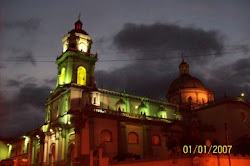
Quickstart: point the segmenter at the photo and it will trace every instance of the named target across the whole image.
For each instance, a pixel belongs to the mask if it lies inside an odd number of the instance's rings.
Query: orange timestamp
[[[197,154],[195,153],[202,154],[227,154],[231,153],[232,147],[232,145],[212,145],[209,147],[205,145],[194,145],[196,146],[188,145],[184,145],[182,150],[183,150],[184,155],[185,154]]]

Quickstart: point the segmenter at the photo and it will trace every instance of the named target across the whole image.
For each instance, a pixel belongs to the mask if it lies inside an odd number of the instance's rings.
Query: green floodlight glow
[[[67,74],[65,78],[65,83],[68,84],[71,82],[71,81],[68,71]]]
[[[62,85],[65,83],[65,70],[64,66],[61,70],[61,73],[59,77],[59,84]]]

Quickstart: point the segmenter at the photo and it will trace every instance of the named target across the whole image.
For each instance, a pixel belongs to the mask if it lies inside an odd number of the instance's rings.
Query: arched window
[[[101,142],[112,142],[112,134],[109,130],[105,129],[106,130],[102,130],[101,133]]]
[[[86,85],[86,70],[83,66],[79,66],[81,67],[78,67],[77,72],[77,84],[82,85]]]
[[[64,66],[61,70],[59,77],[59,85],[63,85],[65,82],[65,69]]]
[[[187,98],[189,99],[187,99],[189,104],[193,103],[192,102],[192,97],[191,96]]]
[[[157,146],[159,146],[161,144],[160,139],[161,138],[157,135],[153,135],[152,138],[152,145]]]
[[[139,142],[138,135],[134,132],[130,132],[128,135],[128,143],[133,144],[138,144]]]

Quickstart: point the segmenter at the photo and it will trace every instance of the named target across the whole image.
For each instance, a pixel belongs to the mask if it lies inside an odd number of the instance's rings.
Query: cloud
[[[211,72],[212,77],[205,82],[211,86],[211,87],[218,95],[223,96],[221,95],[226,94],[230,96],[239,96],[241,92],[245,92],[245,97],[248,101],[250,100],[250,96],[249,92],[250,88],[250,77],[249,72],[250,74],[250,68],[249,66],[250,62],[250,58],[241,58],[243,59],[239,59],[232,63],[224,65],[213,70]]]
[[[134,55],[137,57],[143,57],[148,56],[148,54],[154,55],[168,56],[172,54],[170,51],[163,51],[166,50],[174,50],[180,52],[184,52],[185,56],[193,55],[198,55],[210,53],[221,53],[223,50],[223,36],[218,32],[214,30],[206,31],[200,28],[190,27],[182,27],[178,25],[173,24],[169,24],[157,23],[150,25],[140,25],[129,23],[124,25],[123,29],[114,36],[113,44],[120,50],[134,50],[145,51],[143,53]],[[201,61],[204,57],[200,58],[195,58],[194,61]],[[159,52],[153,50],[164,50]],[[146,54],[145,52],[150,52],[150,53]]]
[[[11,99],[7,99],[1,98],[0,107],[0,137],[7,137],[16,136],[23,133],[36,128],[42,124],[43,124],[45,116],[45,108],[44,104],[49,93],[50,88],[46,86],[39,86],[35,84],[24,84],[22,81],[18,84],[22,85],[18,92],[17,92],[15,97]],[[4,96],[4,94],[0,94],[0,96]]]
[[[245,59],[241,59],[237,60],[233,65],[232,63],[232,67],[233,69],[238,71],[247,70],[249,71],[250,69],[250,58],[243,58]]]
[[[128,49],[136,53],[134,54],[123,54],[124,56],[128,56],[132,59],[148,59],[152,58],[152,60],[143,61],[135,61],[128,65],[110,72],[98,71],[96,73],[97,82],[99,86],[103,85],[104,88],[120,91],[124,89],[129,93],[157,99],[164,99],[170,84],[179,75],[178,66],[181,61],[179,53],[184,50],[185,56],[190,55],[198,55],[216,53],[220,53],[224,50],[223,43],[223,39],[219,33],[213,30],[207,31],[199,28],[189,27],[181,27],[177,25],[157,23],[150,25],[140,25],[128,23],[114,36],[113,43],[119,51],[124,51],[129,52]],[[207,57],[198,57],[191,60],[197,63],[205,63],[210,59]],[[164,59],[154,59],[159,57]],[[172,51],[164,51],[170,49]],[[177,57],[175,58],[167,58],[169,57]],[[120,56],[119,58],[126,59]],[[161,49],[162,51],[156,51]]]
[[[26,51],[22,53],[20,57],[21,60],[24,60],[31,63],[33,66],[36,66],[36,61],[31,51]]]
[[[51,77],[53,78],[45,79],[44,82],[46,85],[50,85],[54,87],[55,86],[57,82],[57,78],[55,77]]]
[[[15,57],[11,57],[10,60],[17,61],[23,61],[31,63],[33,66],[37,66],[35,65],[37,64],[33,54],[31,50],[22,49],[16,48],[11,48],[10,50],[11,54],[15,55],[19,55]]]
[[[112,71],[111,72],[101,71],[96,71],[97,86],[121,92],[125,89],[127,93],[157,99],[164,100],[170,84],[179,76],[178,66],[181,61],[180,57],[176,51],[161,52],[153,51],[151,50],[158,50],[170,48],[175,48],[175,50],[181,51],[185,50],[185,55],[198,55],[216,53],[224,53],[223,39],[220,33],[214,30],[208,31],[198,28],[187,27],[187,28],[171,24],[156,24],[148,25],[126,24],[114,37],[113,43],[119,51],[130,52],[126,50],[131,50],[135,52],[134,54],[121,54],[124,56],[128,56],[132,59],[140,58],[143,59],[154,59],[143,61],[135,61],[130,64]],[[238,96],[243,90],[247,93],[250,87],[249,83],[250,79],[249,74],[250,70],[249,66],[250,62],[250,58],[240,59],[230,64],[226,64],[220,67],[213,66],[212,70],[206,70],[210,60],[214,59],[214,56],[206,57],[198,57],[187,59],[186,60],[190,64],[191,74],[199,79],[204,83],[206,87],[214,91],[216,97],[221,97],[225,94],[232,96]],[[161,57],[169,57],[167,56],[176,57],[178,58],[155,59],[153,58]],[[126,59],[118,55],[116,56],[122,59]],[[248,94],[247,98],[249,101],[250,97]],[[205,76],[209,74],[209,78]],[[201,69],[198,68],[198,63]],[[188,49],[190,48],[197,48],[195,49]]]
[[[14,21],[4,22],[3,24],[3,28],[11,30],[18,29],[22,30],[27,33],[30,33],[39,29],[41,25],[41,21],[43,21],[39,18],[29,18],[31,19],[23,20]]]
[[[170,80],[173,80],[177,76],[177,72],[165,71],[161,66],[157,66],[157,64],[153,65],[149,63],[134,63],[113,71],[112,72],[98,71],[96,73],[97,82],[99,87],[103,86],[103,88],[114,90],[120,92],[126,91],[126,93],[146,97],[157,99],[164,100],[166,95],[167,89],[170,84]],[[168,65],[172,66],[171,64]]]
[[[21,83],[19,81],[15,80],[8,80],[7,82],[7,86],[10,87],[19,87]]]
[[[3,69],[4,69],[6,68],[7,67],[2,64],[0,64],[0,70]]]

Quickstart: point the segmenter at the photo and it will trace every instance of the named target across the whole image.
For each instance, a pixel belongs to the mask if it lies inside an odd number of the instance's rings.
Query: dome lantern
[[[182,58],[182,61],[179,66],[180,75],[185,74],[189,74],[189,66],[184,60],[184,58]]]

